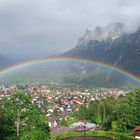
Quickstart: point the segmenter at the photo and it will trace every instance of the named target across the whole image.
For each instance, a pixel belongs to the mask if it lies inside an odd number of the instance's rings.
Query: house
[[[75,131],[82,132],[92,130],[93,130],[98,126],[96,124],[87,122],[86,123],[84,122],[76,122],[72,124],[71,123],[70,128]]]
[[[49,126],[49,127],[53,128],[57,126],[59,121],[58,117],[54,115],[50,117]]]
[[[133,129],[133,130],[136,136],[135,137],[139,139],[140,139],[140,126],[138,126]]]

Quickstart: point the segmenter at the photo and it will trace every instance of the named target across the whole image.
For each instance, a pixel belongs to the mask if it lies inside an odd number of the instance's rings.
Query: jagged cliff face
[[[97,27],[92,31],[87,30],[86,32],[79,40],[76,47],[69,51],[63,54],[65,55],[71,57],[69,56],[75,57],[79,57],[91,59],[101,61],[107,63],[109,63],[116,67],[118,67],[133,73],[140,75],[140,29],[132,33],[129,33],[125,31],[123,24],[119,23],[118,23],[103,27]]]
[[[80,38],[78,42],[77,46],[84,45],[88,44],[89,41],[95,41],[95,40],[100,42],[105,41],[103,42],[109,41],[110,43],[114,41],[114,40],[118,38],[122,35],[124,34],[124,25],[120,23],[115,23],[117,24],[113,24],[103,27],[98,26],[92,31],[90,30],[86,30],[85,34],[81,37]]]

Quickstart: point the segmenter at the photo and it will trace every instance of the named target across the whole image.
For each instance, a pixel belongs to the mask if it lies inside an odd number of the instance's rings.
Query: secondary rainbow
[[[16,70],[23,67],[31,65],[45,62],[50,61],[57,61],[66,60],[81,61],[89,63],[96,64],[98,65],[107,67],[119,72],[128,76],[129,77],[138,81],[140,81],[140,77],[125,70],[114,67],[110,64],[101,62],[99,61],[93,60],[82,58],[77,57],[73,57],[57,56],[50,56],[52,57],[47,57],[43,58],[35,59],[21,63],[10,66],[4,69],[0,70],[0,76],[2,76],[6,74]]]

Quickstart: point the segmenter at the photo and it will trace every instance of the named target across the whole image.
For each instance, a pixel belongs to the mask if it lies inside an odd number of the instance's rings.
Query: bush
[[[33,129],[32,131],[24,133],[21,135],[20,140],[49,140],[49,138],[48,134],[43,131],[39,129]]]

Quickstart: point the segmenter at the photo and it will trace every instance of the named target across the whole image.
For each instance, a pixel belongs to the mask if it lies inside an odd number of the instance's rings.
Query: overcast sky
[[[140,0],[0,0],[0,54],[4,54],[8,56],[20,56],[25,57],[35,56],[37,57],[42,56],[59,53],[74,47],[76,44],[79,37],[84,33],[86,29],[92,29],[98,25],[106,25],[113,22],[122,22],[126,24],[128,29],[132,30],[133,29],[140,25]]]

